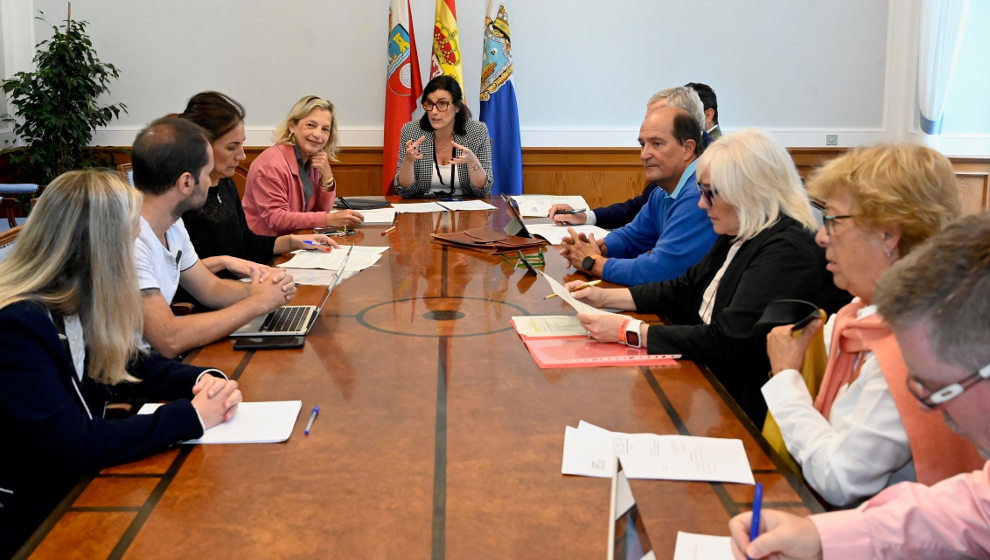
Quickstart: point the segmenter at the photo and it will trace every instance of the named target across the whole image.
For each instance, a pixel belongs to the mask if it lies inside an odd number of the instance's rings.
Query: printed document
[[[589,209],[590,207],[582,196],[540,195],[515,195],[511,197],[518,205],[521,217],[538,217],[545,218],[549,216],[550,208],[555,204],[569,204],[573,210]]]
[[[608,311],[598,309],[578,300],[571,295],[568,289],[551,277],[542,271],[537,271],[548,283],[552,291],[564,301],[568,303],[577,313],[600,314],[613,314]]]
[[[610,478],[615,455],[620,457],[628,478],[729,482],[747,484],[756,484],[741,440],[733,439],[672,435],[614,433],[581,420],[577,428],[566,426],[562,465],[562,474]]]
[[[589,236],[593,234],[596,241],[605,238],[609,233],[609,231],[597,226],[584,224],[580,225],[559,225],[546,223],[534,224],[527,223],[526,226],[528,230],[532,235],[540,237],[546,240],[552,245],[560,245],[564,237],[570,235],[567,228],[573,228],[578,234],[583,233]]]
[[[695,534],[679,531],[677,535],[673,560],[733,560],[731,548],[731,538],[727,536],[719,536]]]

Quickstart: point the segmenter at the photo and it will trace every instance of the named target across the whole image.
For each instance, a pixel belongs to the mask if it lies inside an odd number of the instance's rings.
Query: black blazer
[[[596,224],[600,227],[607,229],[617,229],[631,222],[649,199],[650,195],[657,186],[656,184],[648,183],[641,194],[626,201],[594,209]]]
[[[649,326],[647,343],[650,353],[677,353],[708,366],[757,426],[762,426],[767,410],[760,390],[770,369],[765,337],[754,336],[754,326],[768,304],[776,299],[793,298],[810,300],[831,313],[852,299],[848,293],[835,287],[831,273],[825,269],[824,250],[815,244],[812,233],[790,217],[784,215],[777,223],[744,243],[728,267],[716,291],[711,324],[703,324],[698,312],[704,292],[725,260],[733,239],[723,234],[704,258],[679,278],[630,288],[638,312],[665,315],[672,324]]]
[[[82,475],[158,452],[179,441],[201,437],[204,429],[189,399],[196,379],[205,369],[182,364],[153,353],[141,356],[128,370],[143,382],[119,384],[111,388],[84,375],[80,381],[76,375],[68,352],[46,308],[37,303],[19,302],[0,309],[0,446],[3,450],[0,471],[0,558],[10,557]],[[111,391],[122,396],[141,395],[172,401],[153,414],[112,420],[103,418],[104,408]]]

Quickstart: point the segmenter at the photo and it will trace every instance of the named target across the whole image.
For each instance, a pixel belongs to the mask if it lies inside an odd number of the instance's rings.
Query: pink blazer
[[[245,192],[242,202],[248,225],[257,234],[274,236],[288,234],[298,230],[326,226],[325,214],[332,209],[336,192],[326,192],[320,188],[321,174],[315,169],[310,169],[310,176],[314,186],[314,192],[308,204],[304,205],[303,191],[293,145],[280,142],[265,150],[254,160],[249,169]]]

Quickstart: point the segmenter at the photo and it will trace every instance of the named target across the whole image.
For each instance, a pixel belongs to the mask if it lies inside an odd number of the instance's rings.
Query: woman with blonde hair
[[[200,437],[205,430],[232,417],[241,398],[236,382],[227,380],[220,371],[188,366],[137,349],[143,320],[132,253],[141,205],[141,193],[129,187],[115,171],[71,171],[55,179],[46,189],[7,258],[0,262],[0,413],[0,439],[6,452],[0,464],[0,558],[11,555],[82,475],[152,454],[180,441]],[[145,395],[156,400],[171,400],[153,414],[109,421],[102,416],[110,392],[119,395]]]
[[[808,183],[809,194],[821,200],[824,222],[815,239],[826,251],[827,266],[837,286],[856,296],[824,325],[829,358],[818,394],[813,396],[798,372],[812,337],[823,327],[820,319],[810,324],[797,339],[791,336],[789,325],[774,329],[767,338],[772,378],[761,389],[790,454],[800,466],[805,479],[826,501],[837,506],[850,506],[899,481],[914,480],[930,484],[956,473],[976,469],[983,464],[971,444],[949,430],[936,415],[923,414],[905,386],[908,372],[890,328],[872,305],[876,286],[887,269],[924,240],[940,230],[961,213],[957,181],[951,163],[938,152],[920,145],[884,145],[853,150],[825,165]]]
[[[665,315],[671,324],[651,325],[619,315],[577,315],[593,339],[647,348],[651,354],[678,354],[707,365],[757,426],[765,420],[766,408],[759,390],[769,368],[764,339],[755,336],[754,326],[772,300],[787,298],[806,299],[833,311],[847,301],[849,296],[836,289],[829,275],[820,269],[824,266],[823,251],[814,244],[814,216],[789,153],[763,130],[751,129],[724,136],[709,146],[698,161],[699,206],[706,210],[718,239],[702,260],[677,279],[617,289],[584,288],[573,295],[595,306]],[[567,287],[574,289],[582,282],[570,282]]]
[[[330,101],[315,95],[308,95],[300,99],[291,109],[284,122],[277,127],[274,134],[275,144],[261,153],[254,161],[249,169],[243,202],[247,223],[254,232],[261,235],[278,236],[289,234],[296,230],[324,227],[356,226],[363,222],[363,214],[353,210],[332,212],[337,186],[330,163],[335,162],[339,139],[335,107]]]

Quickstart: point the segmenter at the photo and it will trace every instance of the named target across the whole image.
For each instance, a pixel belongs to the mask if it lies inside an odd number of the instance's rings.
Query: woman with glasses
[[[242,396],[235,381],[229,381],[219,371],[185,365],[139,349],[142,320],[141,300],[133,257],[142,199],[139,191],[127,185],[116,172],[87,170],[64,173],[47,187],[9,255],[0,265],[0,404],[0,439],[5,453],[0,465],[0,558],[9,558],[82,475],[159,452],[178,442],[201,437],[204,431],[233,417]],[[171,401],[152,414],[116,419],[103,418],[109,395]]]
[[[649,325],[622,315],[577,315],[593,339],[646,347],[651,354],[676,354],[706,364],[754,422],[762,426],[767,409],[759,390],[769,369],[764,338],[755,335],[754,326],[769,303],[777,299],[788,298],[806,299],[833,311],[849,300],[848,295],[836,289],[829,274],[824,271],[824,251],[814,243],[815,218],[791,158],[784,147],[760,130],[752,129],[725,136],[709,146],[697,162],[699,206],[706,210],[718,239],[705,257],[682,276],[671,280],[617,289],[586,288],[573,295],[593,305],[667,316],[670,325]],[[582,282],[570,282],[567,287],[575,289]]]
[[[491,145],[486,124],[470,119],[470,111],[464,102],[461,88],[455,79],[446,74],[431,80],[424,89],[422,103],[425,113],[419,121],[411,121],[402,126],[396,176],[393,183],[398,194],[405,198],[433,196],[446,197],[468,196],[473,197],[486,197],[492,188]]]
[[[790,453],[799,464],[807,482],[828,502],[837,506],[850,506],[897,482],[914,479],[929,484],[953,474],[978,468],[982,463],[970,444],[950,431],[937,415],[924,414],[907,389],[908,372],[890,328],[872,305],[877,285],[886,270],[920,243],[943,228],[961,212],[957,182],[951,163],[940,153],[920,145],[887,145],[855,150],[827,164],[808,184],[809,194],[822,200],[823,224],[816,234],[817,243],[826,249],[827,266],[836,284],[856,297],[824,325],[829,358],[820,390],[813,396],[798,373],[813,335],[823,326],[820,319],[812,323],[795,339],[787,326],[774,329],[767,339],[772,379],[761,389]]]
[[[289,234],[296,230],[320,227],[346,227],[359,225],[364,219],[362,214],[353,210],[332,211],[337,187],[330,162],[335,162],[339,138],[334,104],[316,95],[308,95],[300,99],[291,109],[284,122],[277,127],[274,134],[275,144],[261,153],[249,167],[243,203],[247,223],[254,232],[261,235],[280,236]]]

